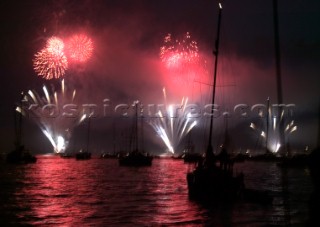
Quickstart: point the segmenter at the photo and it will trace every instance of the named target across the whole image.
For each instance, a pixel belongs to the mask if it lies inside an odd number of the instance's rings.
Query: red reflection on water
[[[81,190],[81,184],[78,183],[76,176],[70,175],[70,164],[76,160],[62,161],[59,157],[54,157],[50,159],[39,159],[37,164],[33,170],[26,176],[26,185],[23,189],[22,193],[28,197],[28,205],[32,209],[28,215],[31,219],[35,218],[35,221],[32,221],[32,224],[42,224],[46,223],[63,224],[69,224],[75,222],[74,217],[78,217],[81,212],[81,208],[74,203],[73,198],[77,193],[77,189]],[[69,175],[67,176],[61,177],[65,171]],[[70,178],[70,181],[66,180]]]
[[[186,174],[188,169],[188,165],[184,164],[183,161],[179,160],[174,161],[162,160],[160,158],[159,162],[155,163],[157,166],[157,170],[154,175],[156,182],[154,190],[155,199],[156,207],[155,205],[156,212],[153,217],[154,223],[160,223],[165,224],[172,223],[172,220],[176,220],[178,224],[179,223],[193,222],[199,218],[199,205],[194,203],[189,200],[188,195],[186,180]]]
[[[10,205],[5,208],[9,210],[5,214],[14,214],[14,217],[7,219],[14,223],[36,225],[43,225],[52,224],[61,226],[81,226],[85,225],[96,226],[147,226],[172,225],[195,226],[199,225],[212,226],[236,226],[245,223],[249,225],[268,225],[275,218],[285,219],[284,207],[276,205],[266,208],[256,204],[244,203],[236,203],[231,207],[219,206],[212,209],[189,200],[186,179],[186,174],[189,167],[180,160],[162,159],[154,159],[152,167],[140,168],[133,168],[119,167],[117,159],[93,159],[86,161],[77,161],[73,159],[62,159],[57,158],[39,158],[36,164],[14,168],[16,180],[14,193]],[[246,185],[275,189],[277,193],[281,189],[278,175],[279,171],[275,164],[265,163],[249,163],[238,164],[237,168],[245,173]],[[292,195],[300,195],[293,198],[297,200],[294,207],[301,212],[300,216],[295,215],[298,224],[302,222],[306,212],[303,204],[299,205],[303,198],[309,198],[307,191],[304,195],[300,194],[310,183],[304,175],[291,172],[289,185],[293,185],[293,179],[299,187],[295,186],[290,188]],[[276,199],[282,202],[280,193]],[[11,188],[2,187],[3,192]],[[10,198],[10,191],[6,191],[8,195]]]

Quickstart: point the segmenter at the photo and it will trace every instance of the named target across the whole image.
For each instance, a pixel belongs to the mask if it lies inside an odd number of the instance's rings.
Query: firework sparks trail
[[[280,144],[280,125],[284,120],[285,122],[284,113],[284,109],[282,112],[279,120],[276,116],[272,116],[271,112],[271,108],[269,108],[268,113],[268,119],[269,125],[264,124],[262,127],[258,127],[255,123],[250,123],[250,128],[251,128],[260,136],[266,141],[264,142],[268,142],[267,147],[269,150],[275,153],[279,151],[280,147],[284,145],[285,144]],[[291,120],[286,126],[283,132],[284,136],[287,138],[294,132],[297,130],[297,126],[295,124],[293,120]],[[262,117],[264,116],[259,116]]]
[[[75,89],[71,94],[64,86],[64,80],[62,80],[61,91],[53,91],[53,95],[50,94],[45,85],[43,88],[44,96],[42,97],[35,91],[29,90],[27,94],[24,98],[24,108],[21,110],[19,112],[35,121],[41,130],[48,139],[52,145],[55,153],[63,153],[67,149],[70,138],[74,127],[82,122],[86,117],[86,115],[80,114],[75,114],[71,107],[70,111],[64,109],[66,104],[71,105],[77,105],[74,103]],[[64,110],[62,114],[62,110]]]
[[[52,55],[47,49],[43,49],[43,50],[39,52],[35,55],[34,62],[34,69],[37,74],[45,79],[50,80],[50,79],[59,78],[64,75],[67,68],[68,68],[68,64],[67,59],[64,55]]]
[[[165,104],[165,110],[163,111],[159,110],[157,114],[156,113],[156,118],[154,118],[149,122],[158,135],[162,140],[166,146],[169,152],[174,153],[176,152],[178,146],[184,137],[196,126],[197,122],[194,118],[192,118],[191,114],[186,108],[188,99],[183,98],[181,105],[172,105],[174,104],[169,105]],[[165,89],[164,91],[164,97],[166,102]]]

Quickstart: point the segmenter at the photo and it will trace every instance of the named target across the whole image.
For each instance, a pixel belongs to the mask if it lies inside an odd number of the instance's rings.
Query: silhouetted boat
[[[72,158],[75,156],[70,153],[62,152],[64,153],[60,153],[59,156],[62,158]]]
[[[118,158],[118,154],[114,152],[115,153],[111,153],[105,152],[101,154],[100,157],[100,158],[105,159],[107,159]]]
[[[30,153],[22,144],[22,110],[23,112],[22,105],[22,101],[24,97],[24,96],[23,92],[21,95],[20,106],[14,109],[14,115],[15,135],[15,149],[7,154],[6,159],[7,162],[13,164],[22,164],[35,163],[38,159]]]
[[[153,157],[147,153],[139,149],[138,128],[138,102],[136,102],[135,107],[136,108],[133,126],[133,131],[131,135],[130,148],[132,149],[127,154],[119,157],[119,165],[122,166],[136,166],[134,167],[141,166],[151,166],[152,164]],[[141,133],[141,134],[143,138],[143,133]],[[142,131],[142,126],[141,129]]]
[[[278,156],[272,152],[268,151],[266,153],[258,155],[252,156],[248,159],[254,161],[273,162],[277,162],[281,160],[281,157]]]
[[[195,163],[201,161],[203,158],[201,154],[197,153],[184,153],[186,154],[182,154],[184,155],[182,156],[185,163]]]
[[[15,164],[23,164],[34,163],[38,160],[37,159],[35,156],[31,155],[29,151],[24,148],[24,146],[20,146],[18,149],[18,147],[12,151],[7,154],[6,160],[8,163]]]
[[[238,154],[237,154],[232,158],[234,162],[243,162],[250,159],[250,156],[248,154],[244,154],[240,153]]]
[[[81,152],[76,153],[76,160],[86,160],[91,159],[91,153],[89,152],[83,152],[79,151]]]
[[[308,164],[309,155],[305,154],[299,154],[288,157],[283,157],[280,162],[277,163],[277,166],[284,168],[306,168]]]
[[[124,156],[119,157],[119,162],[120,166],[151,166],[152,164],[153,157],[145,153],[143,153],[139,151],[133,151]]]
[[[226,202],[231,202],[240,197],[244,188],[244,177],[242,173],[237,176],[233,176],[233,163],[225,149],[222,150],[219,156],[220,166],[216,166],[217,158],[213,153],[211,138],[212,138],[213,118],[213,108],[211,111],[210,125],[210,129],[207,148],[205,157],[200,161],[197,164],[195,169],[187,174],[187,180],[189,197],[206,203],[210,203],[219,201]],[[219,12],[218,21],[217,38],[216,43],[214,76],[212,98],[212,106],[214,106],[216,84],[217,66],[218,61],[219,41],[222,6],[219,2]]]
[[[306,154],[300,153],[292,154],[291,148],[289,144],[290,143],[287,143],[286,148],[286,155],[280,158],[279,162],[276,165],[282,168],[307,168],[308,162],[309,154],[304,153]],[[304,152],[306,152],[305,150]]]
[[[319,182],[320,176],[320,164],[319,166],[320,160],[320,139],[318,136],[318,144],[317,148],[314,149],[309,156],[308,161],[308,167],[310,171],[310,174],[313,185],[313,190],[308,203],[309,207],[309,218],[308,224],[310,224],[306,226],[320,226],[319,212],[320,204],[320,180]],[[320,128],[320,120],[319,122],[319,130]]]
[[[116,151],[116,131],[115,133],[116,127],[116,123],[114,119],[113,124],[113,139],[112,137],[113,141],[113,151],[111,152],[102,152],[100,156],[101,159],[114,159],[119,157],[120,154],[121,153]]]
[[[202,156],[201,154],[195,152],[194,149],[194,145],[191,140],[190,134],[189,133],[189,138],[187,144],[181,157],[182,157],[185,163],[195,163],[201,161],[203,157]]]
[[[179,154],[181,155],[171,155],[170,158],[174,160],[183,160],[183,154]]]
[[[76,160],[86,160],[91,159],[91,153],[89,151],[90,134],[90,128],[91,116],[89,116],[88,119],[87,137],[87,150],[85,151],[80,150],[77,154],[76,152]]]

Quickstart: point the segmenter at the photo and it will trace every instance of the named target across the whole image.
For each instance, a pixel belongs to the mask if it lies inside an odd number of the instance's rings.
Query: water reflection
[[[187,165],[182,164],[182,162],[177,160],[174,161],[160,160],[155,163],[156,170],[153,175],[155,181],[154,186],[152,193],[156,202],[156,212],[154,213],[152,223],[172,224],[193,224],[201,221],[201,210],[199,204],[194,203],[189,201],[188,197],[186,181]]]
[[[275,199],[273,205],[266,207],[256,204],[241,202],[228,206],[224,203],[211,207],[206,207],[188,199],[186,176],[189,167],[181,161],[168,159],[155,159],[152,167],[135,168],[127,167],[119,167],[116,159],[94,159],[80,162],[73,159],[56,158],[39,158],[36,164],[16,167],[6,166],[1,166],[2,170],[1,176],[3,185],[1,193],[2,203],[1,212],[5,223],[12,224],[83,226],[83,224],[95,226],[136,226],[157,225],[202,226],[264,226],[269,225],[282,226],[286,225],[286,215],[291,216],[290,223],[298,225],[304,223],[308,216],[307,203],[312,187],[310,180],[303,170],[287,170],[287,183],[289,211],[284,203],[282,179],[279,168],[274,164],[247,162],[237,165],[236,170],[245,172],[245,185],[252,188],[271,190]]]

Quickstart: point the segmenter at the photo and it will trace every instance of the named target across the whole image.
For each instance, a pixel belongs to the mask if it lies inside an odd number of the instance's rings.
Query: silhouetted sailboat
[[[112,127],[113,129],[113,152],[102,152],[100,156],[101,159],[113,159],[118,158],[119,154],[119,152],[116,152],[116,129],[115,125],[116,125],[115,119],[114,118]]]
[[[14,114],[15,134],[15,149],[7,154],[6,159],[7,162],[13,164],[20,164],[35,163],[37,160],[37,158],[31,154],[30,153],[24,146],[22,143],[22,100],[24,96],[23,92],[21,95],[20,106],[19,106],[14,110]]]
[[[138,123],[138,110],[139,106],[138,105],[138,100],[135,104],[135,114],[133,127],[133,131],[131,135],[130,148],[131,149],[126,155],[122,156],[119,157],[119,165],[122,166],[151,166],[152,164],[153,157],[147,153],[142,150],[142,148],[139,148],[139,141],[138,134],[139,136]],[[142,126],[141,129],[142,131]]]
[[[186,146],[183,152],[182,157],[185,163],[194,163],[198,162],[202,160],[202,155],[194,151],[194,145],[191,139],[191,132],[188,136],[188,138]]]
[[[217,157],[214,155],[211,141],[213,125],[213,108],[211,111],[210,127],[207,150],[206,153],[205,158],[197,164],[196,168],[191,172],[187,173],[187,178],[189,197],[193,199],[201,200],[205,202],[209,202],[223,200],[224,202],[228,201],[232,201],[240,195],[244,187],[243,174],[236,176],[233,175],[233,164],[226,150],[222,149],[220,156],[220,166],[216,166]],[[214,106],[216,84],[217,70],[219,47],[219,42],[221,18],[222,7],[219,2],[218,26],[217,29],[217,35],[215,55],[215,62],[213,87],[212,98],[212,106]]]
[[[292,156],[291,147],[288,141],[286,143],[285,139],[284,128],[285,130],[284,123],[284,119],[281,120],[280,117],[284,112],[284,108],[280,105],[278,116],[280,119],[279,126],[279,141],[280,147],[278,152],[281,156],[281,160],[278,164],[278,166],[286,168],[290,167],[291,168],[303,168],[307,167],[308,158],[308,154],[300,154]],[[274,30],[274,38],[275,50],[276,76],[277,94],[278,104],[283,104],[282,78],[281,67],[281,60],[280,43],[279,32],[278,9],[278,5],[277,0],[273,0],[273,8]]]
[[[89,151],[90,134],[90,130],[91,116],[89,116],[88,119],[87,137],[87,147],[86,151],[82,151],[82,150],[77,153],[76,154],[76,160],[84,160],[91,159],[91,153]]]

